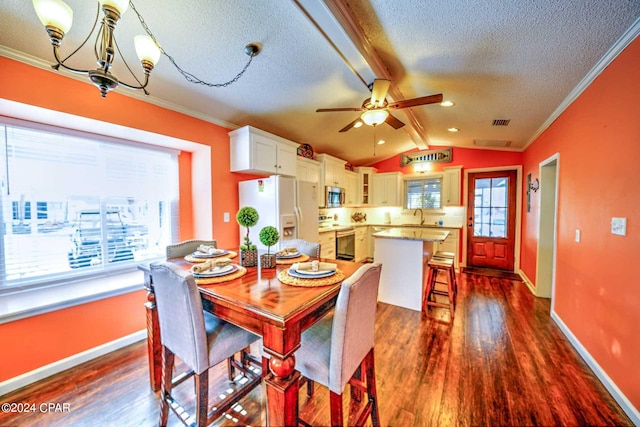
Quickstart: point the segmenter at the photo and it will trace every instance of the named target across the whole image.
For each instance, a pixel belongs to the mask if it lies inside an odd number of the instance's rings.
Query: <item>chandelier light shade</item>
[[[361,114],[361,118],[364,123],[370,126],[376,126],[384,122],[387,118],[389,114],[386,109],[373,109],[371,110],[366,110]]]
[[[86,42],[96,29],[97,19],[86,41],[68,57],[61,60],[59,50],[65,35],[72,26],[73,12],[69,6],[61,0],[33,0],[34,7],[39,18],[49,35],[53,48],[54,57],[57,63],[52,66],[56,71],[61,67],[69,71],[80,74],[85,74],[99,89],[103,98],[106,98],[108,92],[121,85],[131,89],[143,90],[148,95],[146,88],[149,82],[149,76],[159,59],[161,51],[154,41],[148,36],[137,36],[135,42],[136,52],[140,60],[144,73],[144,78],[142,82],[132,73],[137,85],[125,83],[116,78],[110,71],[116,56],[116,50],[119,52],[114,33],[117,22],[129,6],[129,0],[99,0],[99,8],[104,14],[97,33],[94,48],[95,55],[99,68],[88,70],[72,68],[66,65],[65,61],[75,54]],[[126,61],[122,58],[126,68],[131,70]]]

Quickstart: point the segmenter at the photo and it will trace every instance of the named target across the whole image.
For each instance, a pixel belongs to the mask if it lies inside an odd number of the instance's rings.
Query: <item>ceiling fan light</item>
[[[60,0],[33,0],[33,4],[38,17],[42,24],[46,27],[54,27],[61,31],[64,34],[70,30],[73,20],[73,11],[67,4]]]
[[[367,110],[362,113],[361,118],[364,123],[370,126],[375,126],[380,124],[384,122],[387,118],[389,114],[387,110]]]
[[[358,128],[362,126],[363,124],[364,123],[360,120],[358,120],[358,122],[357,120],[353,126],[354,128]]]
[[[149,61],[154,67],[158,62],[160,58],[161,53],[158,47],[151,37],[144,35],[137,35],[134,39],[135,48],[137,55],[141,62]]]

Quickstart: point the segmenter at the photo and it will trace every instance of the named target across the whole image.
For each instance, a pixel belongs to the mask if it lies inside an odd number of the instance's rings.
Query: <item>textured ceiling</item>
[[[148,101],[227,126],[251,125],[295,141],[310,143],[317,152],[327,152],[362,166],[413,148],[440,145],[474,147],[474,139],[511,141],[510,149],[522,149],[535,137],[581,81],[616,42],[629,31],[637,36],[640,0],[542,0],[532,1],[371,0],[332,1],[192,0],[177,2],[135,0],[134,4],[167,53],[173,56],[180,66],[207,82],[220,83],[235,77],[249,58],[242,52],[246,43],[259,42],[264,49],[239,81],[225,88],[212,88],[188,83],[164,56],[152,73]],[[316,113],[316,108],[358,107],[369,94],[366,84],[376,77],[384,77],[372,62],[377,59],[394,82],[389,98],[397,100],[439,93],[456,104],[451,109],[433,105],[416,107],[396,115],[408,125],[396,131],[384,124],[375,130],[375,138],[388,141],[374,147],[374,129],[366,126],[343,133],[337,131],[356,118],[356,112]],[[46,68],[52,61],[51,46],[29,0],[3,0],[0,4],[0,54]],[[68,54],[83,40],[95,19],[96,7],[83,0],[66,0],[74,12],[74,25],[63,41],[62,52]],[[126,11],[115,32],[124,57],[137,73],[138,66],[131,39],[144,31],[132,10]],[[369,49],[366,53],[329,6],[336,4],[346,9]],[[79,68],[93,67],[92,46],[88,46],[68,63]],[[131,81],[118,58],[113,73],[124,81]],[[511,119],[508,127],[492,127],[493,119]],[[139,93],[119,88],[120,93],[139,97]],[[461,129],[456,135],[446,131],[450,126]]]

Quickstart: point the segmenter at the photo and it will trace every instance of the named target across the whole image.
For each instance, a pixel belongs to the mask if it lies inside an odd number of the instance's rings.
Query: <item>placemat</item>
[[[207,261],[207,260],[216,259],[216,257],[210,258],[198,258],[194,257],[190,254],[184,257],[184,258],[187,262],[194,263],[201,263]],[[228,251],[228,253],[224,255],[220,256],[221,257],[233,258],[237,256],[237,253],[233,251]]]
[[[194,278],[196,285],[203,285],[216,284],[225,282],[233,280],[241,277],[245,275],[247,271],[246,268],[238,265],[238,270],[230,274],[216,277],[204,278]]]
[[[278,279],[282,282],[294,286],[307,287],[326,286],[335,284],[340,282],[345,279],[345,275],[341,270],[337,269],[335,274],[331,276],[323,278],[311,278],[307,279],[301,278],[297,278],[292,276],[288,274],[288,269],[284,269],[278,273]]]
[[[280,259],[276,258],[276,264],[281,265],[288,265],[293,264],[299,262],[304,262],[308,260],[309,256],[305,254],[301,254],[297,257],[293,258],[286,258]]]

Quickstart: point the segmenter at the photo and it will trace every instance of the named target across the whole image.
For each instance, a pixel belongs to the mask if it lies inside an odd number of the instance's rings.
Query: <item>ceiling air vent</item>
[[[478,146],[491,147],[508,147],[511,145],[511,141],[503,140],[480,140],[476,139],[475,141],[474,139],[474,144]]]
[[[510,119],[494,119],[493,122],[493,126],[508,126],[510,122]]]

